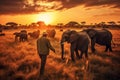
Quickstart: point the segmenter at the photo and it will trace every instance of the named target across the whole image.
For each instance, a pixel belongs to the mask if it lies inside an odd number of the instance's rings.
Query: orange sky
[[[3,2],[9,0],[1,0],[0,3],[0,4],[5,4],[10,3],[8,4],[13,4],[12,6],[10,5],[10,8],[13,10],[9,10],[9,8],[6,9],[6,6],[4,10],[4,6],[5,5],[1,6],[0,5],[0,9],[3,9],[3,10],[0,10],[0,15],[1,21],[0,19],[0,24],[4,24],[8,22],[15,22],[19,24],[29,24],[33,22],[42,21],[43,21],[47,24],[52,24],[63,23],[65,24],[69,22],[70,21],[75,21],[81,23],[79,22],[85,21],[88,23],[86,24],[94,23],[98,23],[102,21],[108,22],[109,21],[120,21],[120,10],[119,6],[117,8],[117,5],[119,5],[120,5],[116,3],[114,3],[114,5],[117,4],[114,7],[112,3],[113,0],[110,0],[111,2],[108,2],[103,1],[105,0],[97,0],[102,2],[95,3],[91,1],[91,4],[90,1],[90,0],[89,1],[89,3],[87,3],[77,0],[72,1],[70,0],[65,0],[66,2],[59,0],[62,2],[52,2],[51,0],[48,0],[48,2],[39,6],[39,9],[38,7],[36,12],[36,9],[34,10],[33,6],[28,9],[28,8],[22,11],[17,11],[17,10],[12,2]],[[52,5],[53,5],[53,3],[57,5],[55,5],[55,9]],[[31,2],[28,3],[31,5],[33,5],[33,3]],[[36,1],[41,1],[42,0],[38,0]],[[115,2],[116,1],[117,3],[117,0],[114,0]],[[79,2],[80,2],[80,4],[76,3]],[[14,0],[12,1],[16,1],[18,0]],[[27,0],[29,1],[33,1],[31,0]],[[57,1],[55,0],[54,0],[52,1]],[[88,1],[86,0],[85,0],[83,1]],[[15,3],[18,4],[18,2]],[[15,9],[15,10],[13,9],[14,7]],[[48,8],[45,7],[47,6]],[[39,10],[40,7],[40,12]],[[94,1],[96,0],[92,0]],[[40,2],[39,3],[40,5]],[[67,4],[68,3],[70,4]],[[27,5],[28,7],[28,4]],[[19,6],[18,7],[19,9]],[[115,8],[112,8],[113,7]],[[52,8],[54,9],[51,9]]]

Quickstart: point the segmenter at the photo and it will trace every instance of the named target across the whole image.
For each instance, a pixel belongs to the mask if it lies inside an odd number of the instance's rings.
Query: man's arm
[[[55,54],[55,50],[52,46],[49,40],[48,41],[48,46]]]

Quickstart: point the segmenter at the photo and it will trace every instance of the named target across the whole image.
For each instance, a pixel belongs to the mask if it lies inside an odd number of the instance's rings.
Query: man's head
[[[43,32],[42,36],[47,37],[47,32]]]

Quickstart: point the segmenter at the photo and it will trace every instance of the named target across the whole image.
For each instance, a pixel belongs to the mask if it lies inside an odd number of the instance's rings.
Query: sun
[[[52,23],[53,19],[54,19],[53,14],[49,13],[41,13],[40,15],[39,13],[38,20],[38,21],[42,21],[45,22],[46,26],[47,25],[51,23]]]

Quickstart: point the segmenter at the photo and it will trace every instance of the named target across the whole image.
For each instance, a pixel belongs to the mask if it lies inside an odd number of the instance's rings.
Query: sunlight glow
[[[54,15],[50,13],[42,13],[44,14],[39,14],[37,20],[40,21],[44,21],[46,25],[47,23],[47,25],[50,24],[54,19]]]

